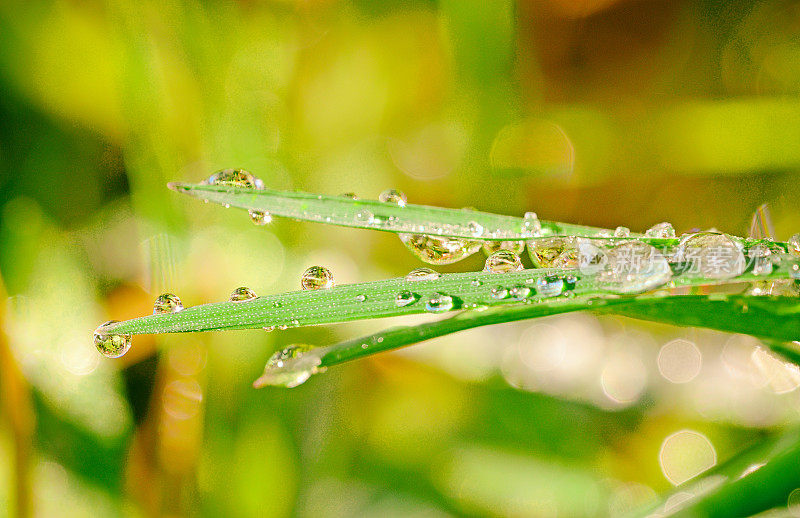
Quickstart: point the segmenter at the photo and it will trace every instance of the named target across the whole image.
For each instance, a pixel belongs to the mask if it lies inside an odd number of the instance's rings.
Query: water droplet
[[[153,314],[162,314],[175,313],[183,310],[184,308],[181,300],[178,296],[171,293],[164,293],[156,299],[154,306]]]
[[[118,358],[124,355],[131,347],[131,335],[119,334],[111,334],[102,332],[103,328],[118,321],[110,320],[97,328],[94,333],[93,337],[95,346],[100,353],[106,357],[111,358]]]
[[[453,300],[451,296],[439,292],[435,292],[428,297],[425,305],[425,309],[427,312],[436,313],[450,311],[453,307]]]
[[[564,290],[564,284],[563,279],[557,276],[547,276],[538,278],[536,285],[537,292],[544,297],[552,297],[559,296]]]
[[[441,275],[441,274],[429,268],[422,267],[413,270],[406,275],[405,280],[409,282],[424,281],[430,281],[438,279]]]
[[[522,263],[518,255],[509,250],[499,250],[492,254],[486,259],[484,271],[494,273],[504,273],[518,271],[523,268]]]
[[[773,272],[772,254],[770,248],[765,244],[761,243],[751,247],[748,252],[748,256],[752,263],[752,272],[756,275],[767,275]]]
[[[366,209],[361,209],[355,216],[356,221],[361,224],[371,225],[375,223],[375,218],[372,212]]]
[[[348,193],[344,193],[340,196],[342,197],[354,200],[358,200],[359,199],[357,195],[356,194],[351,192],[346,192]]]
[[[551,268],[555,267],[566,268],[574,268],[578,266],[578,251],[575,238],[571,237],[552,237],[550,238],[544,238],[534,239],[527,242],[529,254],[535,266],[542,268]]]
[[[320,266],[312,266],[305,270],[301,278],[301,286],[303,290],[309,290],[328,289],[334,287],[334,278],[332,272],[327,268]]]
[[[480,237],[483,233],[484,229],[482,225],[474,221],[470,221],[467,225],[467,231],[474,237]]]
[[[397,235],[405,246],[421,260],[430,264],[449,264],[461,260],[478,251],[482,243],[478,241],[459,238],[421,234],[410,234],[402,233]]]
[[[800,233],[796,233],[790,237],[787,243],[788,247],[788,252],[796,257],[800,257]]]
[[[508,289],[502,286],[497,286],[492,288],[490,293],[492,298],[499,300],[505,299],[508,295]]]
[[[401,191],[394,189],[388,189],[380,193],[379,197],[379,201],[386,203],[390,203],[395,204],[401,207],[405,207],[407,202],[406,195]]]
[[[263,328],[263,330],[267,332],[271,332],[275,330],[275,326],[274,325],[270,325]]]
[[[414,303],[418,299],[417,295],[412,292],[407,290],[403,290],[396,295],[395,300],[395,305],[398,307],[404,307]]]
[[[518,285],[511,288],[508,293],[509,293],[510,297],[518,301],[524,300],[531,294],[531,290],[528,286]]]
[[[523,217],[523,223],[522,227],[523,232],[528,234],[533,237],[541,236],[542,230],[542,226],[540,220],[535,212],[526,212]]]
[[[687,274],[700,276],[715,279],[722,279],[734,277],[742,274],[746,266],[743,254],[738,245],[727,235],[720,233],[707,231],[689,235],[682,239],[680,251],[680,258],[685,264]]]
[[[595,274],[602,270],[605,266],[607,262],[607,258],[604,251],[589,239],[579,239],[577,243],[577,266],[582,273],[590,275]]]
[[[525,247],[525,241],[485,241],[483,244],[483,251],[487,256],[500,250],[509,250],[517,255],[521,255],[524,251]]]
[[[256,189],[260,190],[264,188],[263,182],[258,178],[247,171],[240,169],[226,169],[215,172],[201,183],[208,185],[242,187]]]
[[[265,367],[264,374],[253,383],[254,387],[259,388],[270,385],[274,386],[295,387],[303,383],[313,375],[320,371],[321,358],[319,353],[313,347],[303,344],[293,344],[273,354],[267,362]]]
[[[256,298],[256,295],[254,291],[247,287],[237,287],[231,294],[229,300],[233,302],[243,302],[252,300]]]
[[[474,287],[479,287],[484,283],[478,279],[474,279],[469,283]]]
[[[575,275],[569,274],[563,278],[564,284],[566,290],[573,290],[578,282],[578,278]]]
[[[360,294],[356,296],[355,299],[357,302],[363,302],[367,299],[366,295],[362,294]]]
[[[272,217],[269,212],[266,211],[248,210],[249,215],[252,222],[257,225],[260,226],[266,225],[272,221]]]
[[[630,236],[630,229],[626,227],[622,226],[617,226],[614,232],[614,237],[621,238],[626,238]]]
[[[676,235],[675,230],[672,225],[668,222],[662,222],[653,226],[646,231],[645,234],[646,237],[664,239],[675,238]]]
[[[613,247],[606,252],[606,261],[598,276],[598,280],[605,289],[617,293],[637,293],[651,290],[668,282],[672,276],[672,272],[668,263],[658,250],[651,246],[638,241],[633,241]]]

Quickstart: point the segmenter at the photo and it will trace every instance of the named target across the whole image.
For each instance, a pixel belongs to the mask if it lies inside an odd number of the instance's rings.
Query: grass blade
[[[409,204],[404,206],[372,200],[356,200],[343,196],[331,196],[264,189],[260,190],[220,185],[170,183],[169,187],[177,192],[226,206],[265,212],[275,215],[308,221],[351,227],[402,233],[422,233],[483,240],[516,240],[529,239],[537,236],[532,220],[465,209],[455,209]],[[606,229],[541,220],[537,220],[542,225],[539,236],[564,235],[595,237]],[[653,239],[653,244],[662,244],[670,241]],[[631,234],[635,238],[641,234]]]

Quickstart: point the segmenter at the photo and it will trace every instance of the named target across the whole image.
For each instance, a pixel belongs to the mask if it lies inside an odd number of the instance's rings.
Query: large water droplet
[[[409,282],[424,281],[430,281],[438,279],[441,275],[441,274],[429,268],[422,267],[413,270],[406,275],[405,280]]]
[[[752,272],[756,275],[767,275],[773,272],[772,254],[770,249],[766,244],[760,243],[750,248],[748,252],[748,256],[752,264]]]
[[[645,237],[665,239],[671,238],[675,238],[676,235],[675,230],[672,225],[668,222],[661,222],[649,228],[645,233]]]
[[[420,234],[410,234],[402,233],[397,235],[405,246],[421,260],[430,264],[450,264],[466,258],[479,250],[482,244],[480,241],[449,237]]]
[[[453,300],[451,296],[438,292],[431,294],[426,301],[425,308],[426,312],[436,313],[450,311],[453,307]]]
[[[557,237],[533,239],[527,242],[529,254],[535,266],[542,268],[550,268],[554,267],[565,268],[573,268],[578,266],[578,251],[576,247],[576,239],[570,236],[568,237]]]
[[[630,236],[630,229],[626,227],[622,226],[617,226],[614,232],[614,237],[621,238],[626,238]]]
[[[229,186],[250,188],[259,190],[264,188],[263,182],[258,178],[247,171],[240,169],[225,169],[216,172],[209,176],[206,180],[201,183],[211,185]]]
[[[412,292],[408,290],[403,290],[396,295],[395,300],[395,305],[398,307],[404,307],[413,304],[418,299],[417,295]]]
[[[235,302],[243,302],[252,300],[256,298],[256,295],[254,291],[247,287],[239,287],[233,290],[229,298],[230,301]]]
[[[406,195],[401,191],[394,189],[388,189],[380,193],[379,197],[379,201],[386,203],[390,203],[395,204],[401,207],[405,207],[407,202]]]
[[[606,253],[606,261],[598,275],[598,281],[605,289],[617,293],[637,293],[647,291],[663,285],[671,279],[672,272],[668,263],[658,250],[651,246],[638,241],[634,241],[619,245],[610,249]]]
[[[796,233],[790,237],[787,243],[788,247],[788,252],[796,257],[800,257],[800,233]]]
[[[518,255],[509,250],[500,250],[490,255],[486,260],[484,270],[485,271],[493,273],[504,273],[518,271],[523,268],[522,263]]]
[[[164,293],[157,298],[154,305],[153,314],[162,314],[175,313],[183,310],[184,308],[181,300],[177,295],[170,293]]]
[[[321,357],[312,346],[301,344],[294,344],[274,353],[266,363],[264,374],[254,382],[254,388],[260,388],[270,385],[274,386],[295,387],[303,383],[313,375],[320,371]]]
[[[542,226],[540,220],[535,212],[525,212],[523,219],[522,232],[534,237],[540,236],[542,232]]]
[[[685,264],[687,274],[701,276],[706,278],[719,279],[731,278],[742,274],[746,266],[743,253],[737,244],[728,236],[721,233],[708,231],[689,235],[682,240],[681,245],[680,258]]]
[[[552,297],[559,296],[564,290],[564,283],[563,279],[557,276],[545,276],[537,279],[536,288],[537,292],[544,297]]]
[[[332,272],[327,268],[320,266],[312,266],[305,270],[301,278],[301,286],[303,290],[309,290],[328,289],[334,287],[334,278]]]
[[[261,226],[266,225],[272,221],[271,215],[266,211],[248,210],[248,213],[252,222],[257,225]]]
[[[525,247],[525,241],[485,241],[482,246],[484,253],[488,256],[500,250],[507,250],[511,251],[517,255],[521,255],[524,251]]]
[[[100,353],[109,358],[118,358],[124,355],[130,349],[131,343],[131,335],[119,334],[112,334],[103,332],[103,328],[118,321],[110,320],[97,328],[94,333],[93,337],[95,346]]]

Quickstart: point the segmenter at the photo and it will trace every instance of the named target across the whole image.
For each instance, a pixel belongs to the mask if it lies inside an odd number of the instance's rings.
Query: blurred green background
[[[234,287],[246,284],[260,294],[296,290],[302,270],[316,263],[332,268],[339,284],[397,277],[420,265],[393,235],[276,219],[267,227],[253,227],[244,212],[203,204],[165,189],[169,180],[199,181],[219,168],[242,167],[261,177],[269,188],[376,197],[384,188],[400,188],[412,202],[513,214],[535,211],[541,218],[640,231],[665,219],[681,231],[712,226],[742,236],[757,205],[769,202],[780,240],[800,229],[800,3],[788,1],[564,0],[293,0],[257,1],[3,0],[0,4],[0,270],[2,282],[0,317],[0,516],[368,516],[616,516],[630,511],[765,436],[800,421],[800,373],[767,354],[756,339],[583,314],[478,329],[332,369],[295,389],[251,389],[272,351],[294,342],[324,345],[393,325],[380,321],[269,333],[254,331],[135,338],[132,350],[121,360],[106,360],[95,352],[90,333],[101,321],[146,315],[160,292],[175,291],[188,306],[225,299]],[[479,269],[480,254],[442,271]]]

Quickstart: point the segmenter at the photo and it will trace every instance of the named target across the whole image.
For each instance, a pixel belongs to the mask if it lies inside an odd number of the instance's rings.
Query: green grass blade
[[[574,270],[544,269],[530,269],[500,274],[484,272],[457,273],[442,275],[435,279],[410,281],[404,278],[338,286],[330,289],[301,291],[259,297],[245,302],[221,302],[189,307],[177,313],[156,314],[101,326],[100,332],[118,334],[151,334],[257,328],[283,328],[336,323],[430,312],[436,313],[464,309],[522,304],[559,304],[564,297],[560,290],[554,294],[542,289],[537,283],[554,277],[562,279],[569,275],[575,276],[575,286],[569,293],[576,298],[616,297],[592,276],[584,276]],[[678,275],[673,278],[672,285],[679,289],[731,281],[714,281]],[[736,278],[736,282],[760,281],[785,278],[789,275],[783,269],[776,268],[771,274],[756,276],[748,272]],[[444,294],[452,298],[452,304],[433,308],[425,307],[434,294]],[[398,294],[405,291],[412,292],[416,300],[408,305],[397,305],[396,298]],[[496,288],[507,291],[506,297],[497,297]],[[658,311],[656,306],[641,318]],[[675,309],[681,319],[680,307],[676,304]],[[514,287],[519,290],[515,299]]]
[[[181,183],[170,183],[169,187],[177,192],[203,200],[227,206],[251,210],[268,212],[273,215],[327,224],[400,233],[422,233],[483,240],[516,240],[529,239],[536,236],[528,219],[476,211],[469,209],[455,209],[409,204],[404,206],[372,200],[356,200],[342,196],[330,196],[299,192],[291,192],[266,189],[260,190],[228,186]],[[596,237],[606,229],[594,227],[539,220],[542,228],[540,236],[565,235]],[[670,240],[652,239],[653,244],[662,244]],[[635,238],[641,234],[631,234]]]
[[[678,487],[664,497],[658,505],[641,512],[636,516],[700,516],[710,518],[726,518],[734,516],[750,516],[772,508],[781,507],[785,509],[789,494],[800,485],[800,430],[795,429],[772,438],[767,439],[747,449],[726,462],[708,471],[701,476]]]
[[[705,327],[735,333],[750,334],[771,340],[790,341],[800,338],[800,302],[795,298],[785,297],[729,296],[724,300],[698,295],[666,296],[647,294],[632,298],[600,299],[594,298],[562,299],[556,304],[522,305],[491,308],[481,312],[463,312],[447,319],[414,326],[399,326],[370,335],[303,352],[293,361],[284,361],[278,369],[268,367],[263,377],[256,383],[257,387],[273,384],[284,384],[287,373],[297,374],[299,369],[309,376],[327,367],[415,344],[430,339],[477,327],[589,309],[606,313],[618,314],[684,326]],[[768,345],[786,358],[786,349],[793,351],[790,346],[777,342]],[[635,311],[643,306],[655,309],[653,313]],[[690,320],[684,316],[694,315]],[[675,311],[674,319],[670,311]]]

